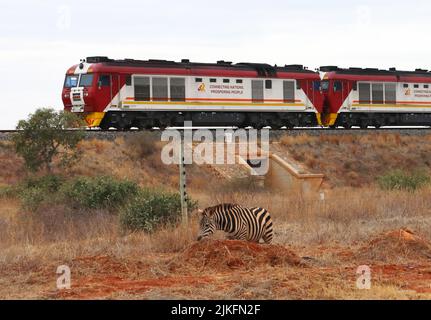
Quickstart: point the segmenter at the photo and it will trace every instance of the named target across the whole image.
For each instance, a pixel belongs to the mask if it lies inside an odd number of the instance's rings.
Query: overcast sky
[[[394,66],[400,69],[431,68],[431,2],[426,0],[341,1],[337,0],[313,1],[309,0],[285,1],[271,0],[261,1],[206,0],[178,1],[126,0],[116,1],[98,0],[92,1],[17,0],[0,2],[0,104],[0,129],[13,129],[18,121],[40,107],[62,108],[61,91],[66,70],[85,56],[104,55],[114,58],[155,59],[179,60],[185,58],[200,62],[213,62],[220,60],[239,62],[263,62],[273,64],[303,64],[313,69],[322,65],[328,65],[389,68]]]

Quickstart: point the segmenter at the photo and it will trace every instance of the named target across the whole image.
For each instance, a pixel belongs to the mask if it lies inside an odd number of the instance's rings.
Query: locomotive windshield
[[[327,80],[323,80],[325,81],[321,81],[321,89],[324,91],[328,91],[329,87],[329,81]]]
[[[66,76],[64,87],[67,88],[69,88],[76,87],[78,83],[78,77],[77,75],[73,75],[71,76]]]
[[[92,86],[93,80],[93,74],[82,74],[81,77],[79,85],[81,87],[88,87]]]

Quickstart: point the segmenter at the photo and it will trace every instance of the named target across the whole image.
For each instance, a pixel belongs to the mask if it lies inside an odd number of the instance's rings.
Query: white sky
[[[156,59],[178,60],[185,58],[200,62],[214,62],[218,60],[226,60],[236,62],[263,62],[273,64],[303,64],[313,69],[322,65],[328,65],[389,68],[394,66],[400,69],[431,68],[431,1],[423,0],[403,1],[399,0],[351,1],[328,0],[322,1],[300,0],[293,1],[271,0],[262,1],[204,0],[181,1],[127,0],[117,1],[97,0],[89,1],[19,0],[11,1],[1,0],[0,5],[0,122],[0,129],[12,129],[22,119],[39,107],[62,108],[61,91],[66,70],[82,58],[95,55],[105,55],[113,58]]]

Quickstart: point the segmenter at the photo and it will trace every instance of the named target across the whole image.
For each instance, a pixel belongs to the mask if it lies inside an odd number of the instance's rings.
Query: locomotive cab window
[[[136,77],[135,76],[134,81],[135,101],[150,101],[150,78],[148,77]]]
[[[321,81],[321,87],[322,91],[323,91],[327,92],[329,88],[330,85],[328,80],[323,80],[325,81]]]
[[[129,75],[127,76],[126,77],[126,81],[125,79],[126,86],[131,86],[132,84],[132,79],[130,75]]]
[[[105,87],[110,86],[110,76],[108,75],[100,75],[99,77],[98,86],[101,87]]]
[[[81,76],[79,86],[82,87],[91,87],[93,82],[93,78],[94,78],[93,74],[84,74],[82,75]]]
[[[74,76],[66,76],[64,86],[65,88],[69,88],[76,87],[78,83],[78,76],[76,75],[72,75]]]

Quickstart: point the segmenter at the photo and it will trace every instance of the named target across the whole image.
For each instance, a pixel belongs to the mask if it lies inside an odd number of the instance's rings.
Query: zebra
[[[245,208],[239,205],[233,204],[222,204],[208,208],[204,210],[199,210],[199,213],[202,215],[200,223],[200,233],[197,240],[199,241],[212,235],[217,230],[221,230],[228,233],[228,239],[233,240],[247,240],[247,241],[259,243],[261,239],[267,244],[271,243],[273,239],[273,223],[269,213],[266,209],[260,208]]]

